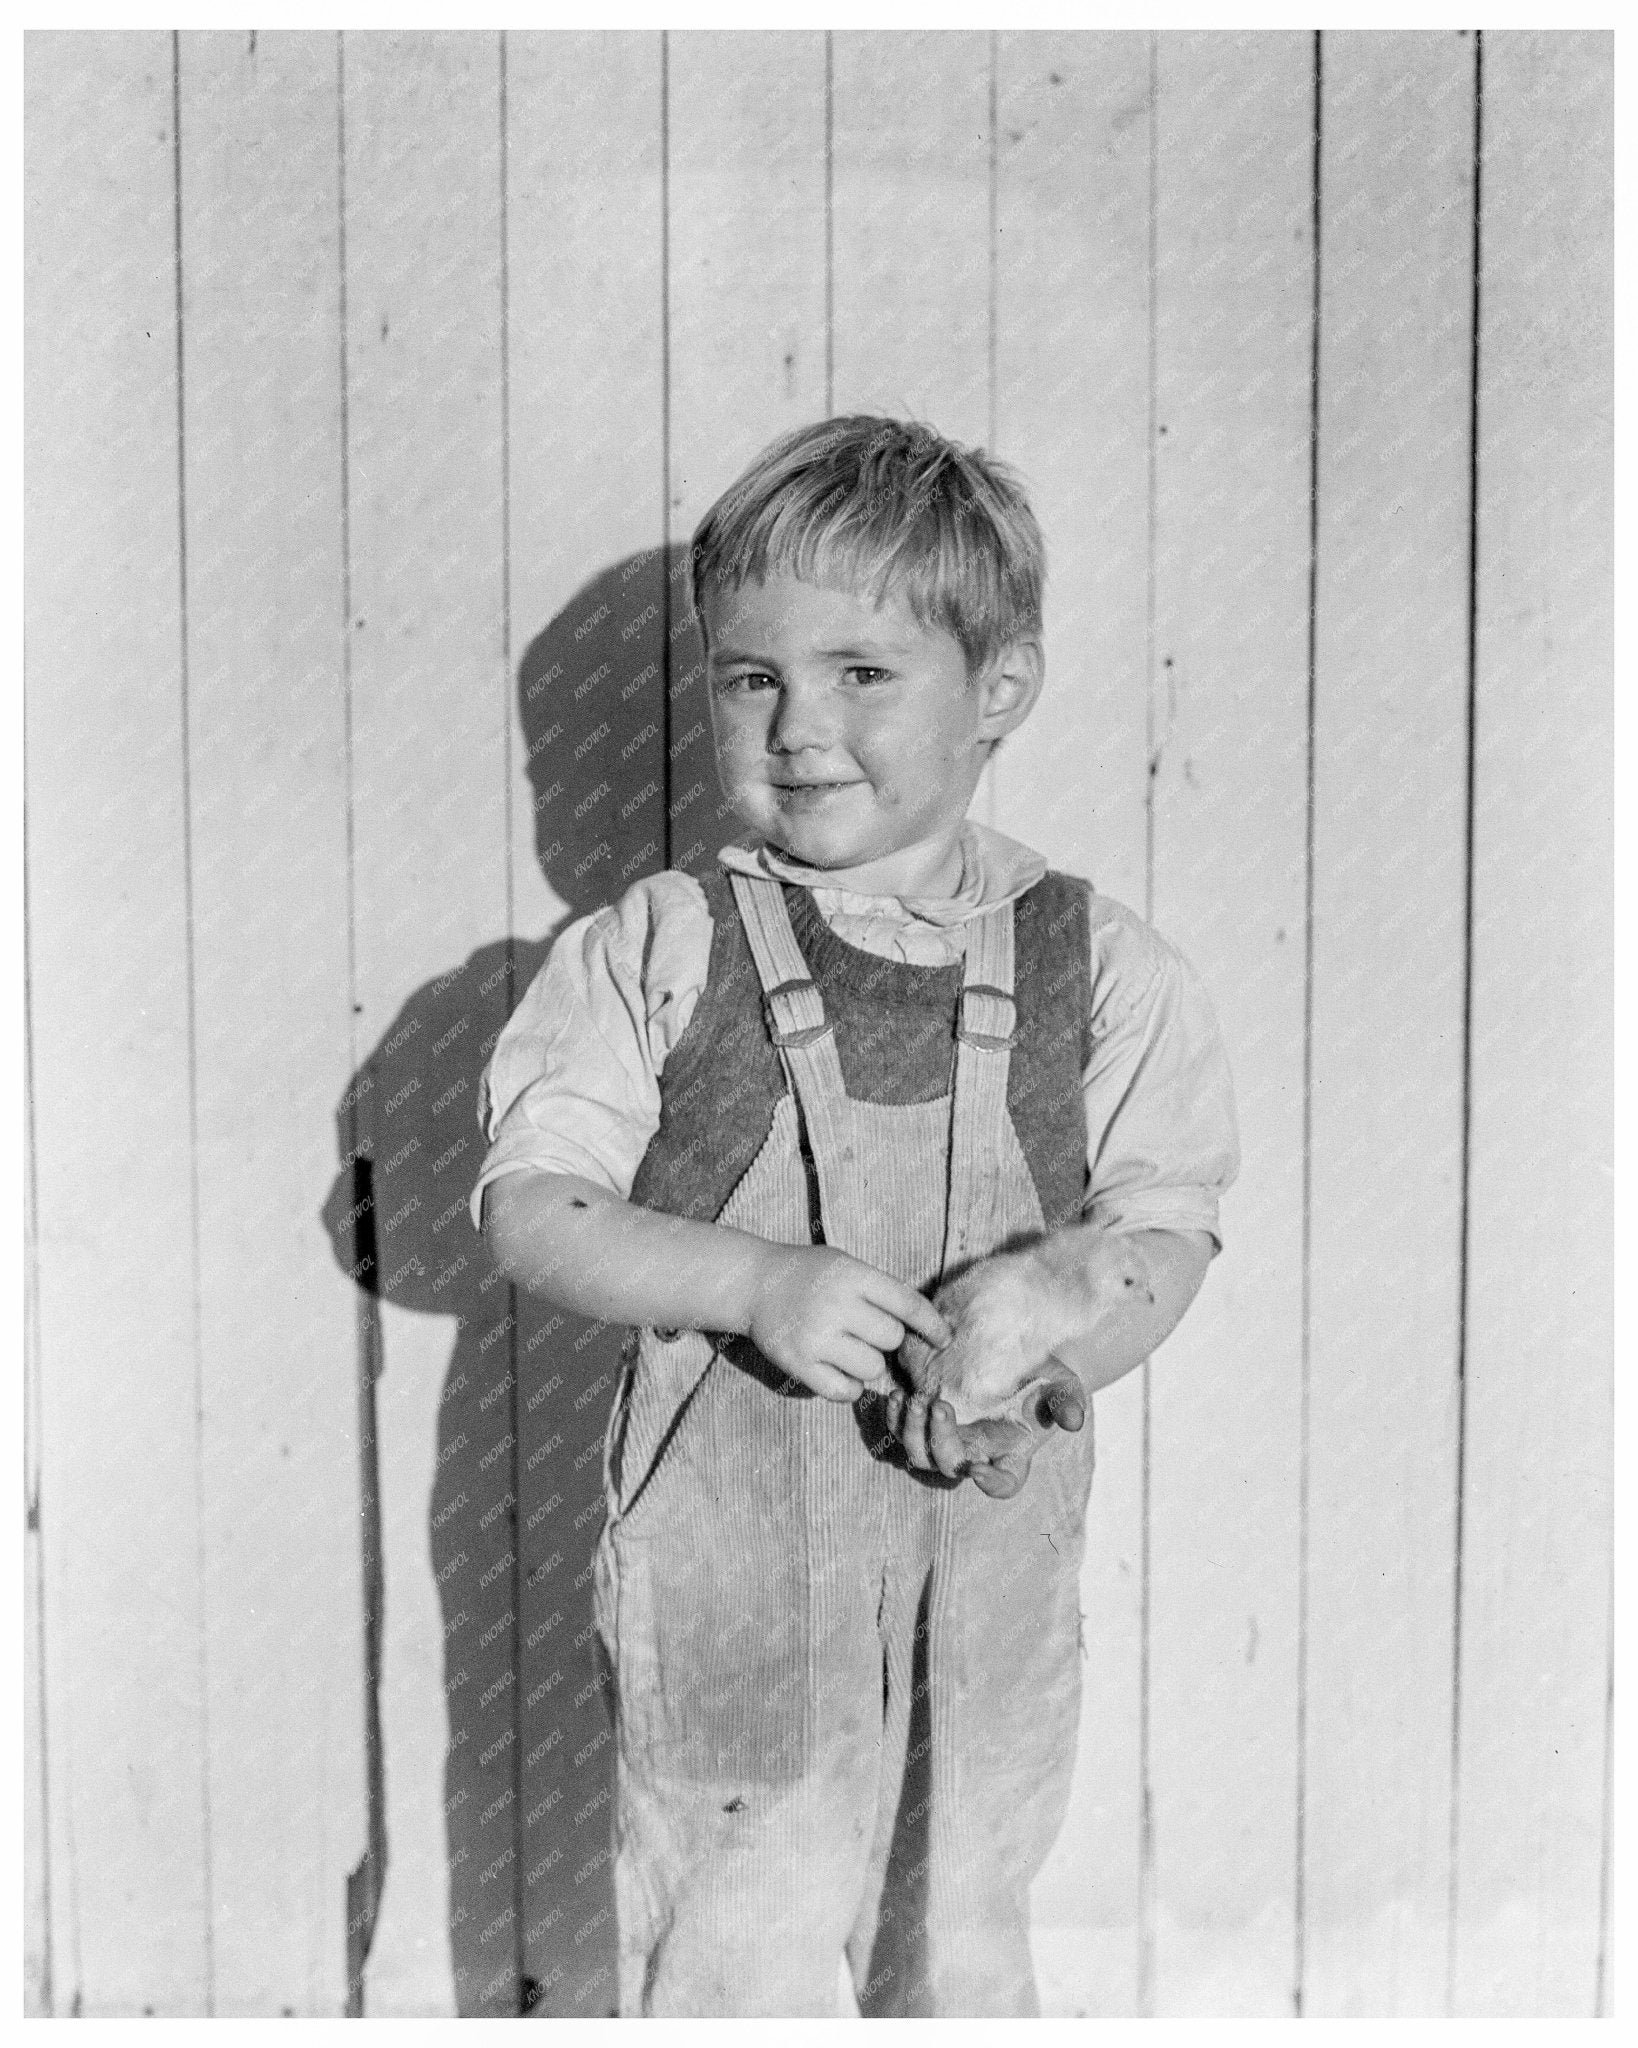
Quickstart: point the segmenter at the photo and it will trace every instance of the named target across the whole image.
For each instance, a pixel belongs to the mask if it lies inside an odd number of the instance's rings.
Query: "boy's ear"
[[[980,677],[978,687],[982,694],[980,729],[983,738],[995,741],[1014,731],[1027,718],[1038,700],[1044,679],[1044,654],[1039,640],[1024,637],[1005,646]]]

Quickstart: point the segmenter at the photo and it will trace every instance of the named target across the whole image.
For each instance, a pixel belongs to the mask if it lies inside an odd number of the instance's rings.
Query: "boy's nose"
[[[834,719],[822,693],[787,681],[780,690],[770,733],[770,744],[775,750],[787,753],[828,746],[834,738]]]

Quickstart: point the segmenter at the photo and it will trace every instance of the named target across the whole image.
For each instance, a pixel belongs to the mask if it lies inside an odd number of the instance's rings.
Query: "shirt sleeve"
[[[1207,1232],[1220,1250],[1218,1198],[1239,1172],[1239,1146],[1232,1082],[1215,1015],[1201,982],[1181,955],[1138,917],[1109,898],[1091,899],[1092,1054],[1083,1076],[1090,1172],[1082,1209],[1086,1219],[1113,1233],[1155,1229]]]
[[[508,1173],[531,1171],[575,1175],[628,1197],[641,1158],[659,1124],[659,1080],[667,1055],[689,1023],[707,977],[713,924],[703,891],[691,876],[667,871],[634,884],[618,902],[565,927],[498,1039],[479,1090],[479,1120],[490,1145],[470,1200],[474,1226],[481,1225],[483,1189]]]

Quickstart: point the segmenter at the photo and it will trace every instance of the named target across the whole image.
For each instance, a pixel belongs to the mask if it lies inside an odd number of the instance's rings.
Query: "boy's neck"
[[[951,833],[899,850],[878,859],[847,868],[825,868],[804,863],[770,842],[768,849],[809,887],[838,889],[861,895],[937,900],[956,896],[966,875],[962,843],[964,824]]]

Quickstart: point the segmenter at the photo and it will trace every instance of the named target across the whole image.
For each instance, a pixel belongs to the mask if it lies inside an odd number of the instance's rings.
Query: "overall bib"
[[[1038,2010],[1028,1943],[1028,1889],[1063,1821],[1079,1719],[1079,1584],[1093,1429],[1047,1439],[1024,1490],[1005,1502],[909,1469],[885,1429],[877,1396],[849,1406],[813,1396],[739,1337],[643,1329],[629,1348],[604,1457],[608,1517],[596,1558],[595,1616],[616,1677],[615,1876],[622,2014],[829,2015],[836,2011],[838,1961],[844,1950],[865,2015],[1030,2015]],[[955,1022],[953,1083],[934,1099],[878,1103],[848,1096],[834,1029],[776,881],[734,874],[731,886],[786,1082],[759,1148],[716,1213],[720,1223],[791,1245],[825,1241],[925,1291],[988,1253],[1041,1235],[1043,1207],[1007,1104],[1015,1032],[1013,905],[972,920]],[[915,974],[808,929],[868,987]]]

